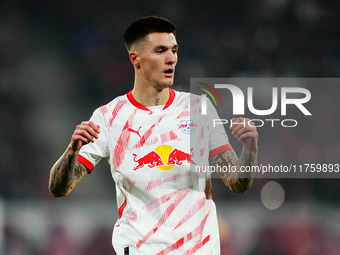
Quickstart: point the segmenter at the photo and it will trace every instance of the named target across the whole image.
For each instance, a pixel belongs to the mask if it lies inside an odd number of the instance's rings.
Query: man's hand
[[[257,150],[258,139],[258,135],[257,130],[254,123],[252,122],[248,122],[251,120],[248,118],[244,118],[241,117],[237,118],[233,118],[232,121],[232,126],[231,124],[230,128],[232,131],[232,135],[239,141],[243,144],[244,148],[245,149],[249,151]]]
[[[49,187],[50,192],[56,197],[64,196],[69,194],[74,188],[88,173],[88,169],[83,165],[77,161],[77,157],[80,150],[82,146],[94,141],[94,139],[98,139],[100,131],[100,127],[96,125],[91,121],[85,121],[76,127],[76,128],[71,138],[71,142],[64,153],[54,165],[51,170],[50,174]]]
[[[94,141],[94,139],[98,139],[100,131],[100,127],[99,125],[95,125],[92,121],[83,121],[79,126],[78,124],[71,138],[71,141],[70,146],[73,151],[77,153],[79,152],[82,146]]]
[[[249,122],[248,118],[239,117],[238,119],[233,118],[230,128],[234,137],[243,144],[243,148],[239,159],[233,150],[229,150],[221,153],[213,157],[209,158],[210,165],[215,166],[235,166],[238,171],[224,171],[218,172],[222,180],[229,189],[237,193],[243,193],[251,187],[255,173],[251,172],[240,171],[241,167],[246,166],[253,166],[257,164],[258,139],[258,135],[254,122]]]

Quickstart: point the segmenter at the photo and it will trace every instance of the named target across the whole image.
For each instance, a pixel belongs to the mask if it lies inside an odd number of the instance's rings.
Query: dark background
[[[47,189],[50,168],[65,149],[76,125],[90,117],[94,109],[131,89],[133,85],[133,69],[124,46],[122,37],[127,25],[138,17],[152,14],[166,17],[177,25],[177,38],[180,48],[174,89],[189,91],[190,77],[306,77],[319,78],[338,77],[340,62],[340,26],[338,1],[305,0],[225,1],[101,1],[57,0],[45,1],[3,0],[0,4],[0,177],[0,254],[113,254],[111,243],[111,230],[117,215],[115,201],[115,190],[108,165],[102,162],[91,175],[85,179],[69,197],[55,200]],[[256,179],[251,190],[242,196],[226,191],[221,181],[214,179],[214,192],[221,223],[222,254],[338,254],[340,238],[340,225],[335,217],[339,212],[339,197],[340,187],[338,179],[276,179],[285,192],[285,201],[279,209],[271,211],[262,206],[260,195],[262,189],[268,179]],[[312,95],[313,107],[318,110],[319,121],[301,133],[292,131],[283,137],[278,130],[259,130],[260,142],[259,161],[264,162],[275,159],[277,163],[315,160],[321,163],[339,163],[340,153],[339,120],[339,104],[327,104],[329,98],[336,103],[339,89],[324,92],[321,84],[318,92]],[[107,213],[99,218],[101,210]],[[261,136],[274,138],[261,140]]]

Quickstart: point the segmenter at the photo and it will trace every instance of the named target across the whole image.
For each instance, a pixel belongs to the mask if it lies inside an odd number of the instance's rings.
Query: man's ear
[[[132,51],[129,53],[129,57],[132,64],[137,68],[139,68],[140,67],[139,58],[137,55],[138,54],[134,51]]]

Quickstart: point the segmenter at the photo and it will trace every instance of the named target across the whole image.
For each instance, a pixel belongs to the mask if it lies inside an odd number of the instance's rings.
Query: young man
[[[194,254],[220,254],[220,248],[215,204],[212,198],[211,181],[209,177],[203,178],[201,174],[193,171],[190,166],[205,165],[234,166],[239,170],[241,166],[255,165],[257,156],[257,133],[256,128],[243,124],[244,118],[234,120],[235,124],[231,127],[232,133],[244,146],[239,160],[229,143],[223,127],[212,128],[211,119],[218,116],[210,103],[207,116],[199,114],[199,97],[191,96],[194,103],[190,106],[190,94],[169,89],[173,84],[178,48],[175,36],[175,26],[169,21],[161,17],[149,16],[138,19],[127,28],[124,37],[130,60],[134,67],[135,81],[132,91],[95,110],[89,122],[85,121],[78,125],[65,152],[51,169],[49,188],[52,194],[56,197],[68,195],[85,175],[91,173],[95,165],[103,158],[108,158],[116,187],[119,218],[114,227],[112,242],[117,254]],[[253,174],[238,172],[220,173],[223,182],[234,192],[243,193],[252,185]]]

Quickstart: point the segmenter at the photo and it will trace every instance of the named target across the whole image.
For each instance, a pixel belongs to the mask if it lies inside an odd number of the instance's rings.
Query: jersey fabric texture
[[[130,254],[220,254],[220,245],[215,203],[212,194],[211,180],[207,174],[203,175],[196,171],[198,163],[208,165],[208,158],[231,148],[223,126],[213,127],[212,120],[218,118],[216,111],[209,100],[207,116],[200,114],[200,97],[184,92],[179,92],[169,89],[169,99],[165,105],[146,108],[133,98],[131,91],[127,94],[116,98],[109,103],[95,110],[90,120],[100,127],[101,132],[98,139],[93,143],[83,146],[78,157],[78,161],[87,167],[91,172],[96,164],[103,158],[107,158],[110,164],[112,176],[115,182],[119,218],[114,226],[112,242],[117,255]]]

